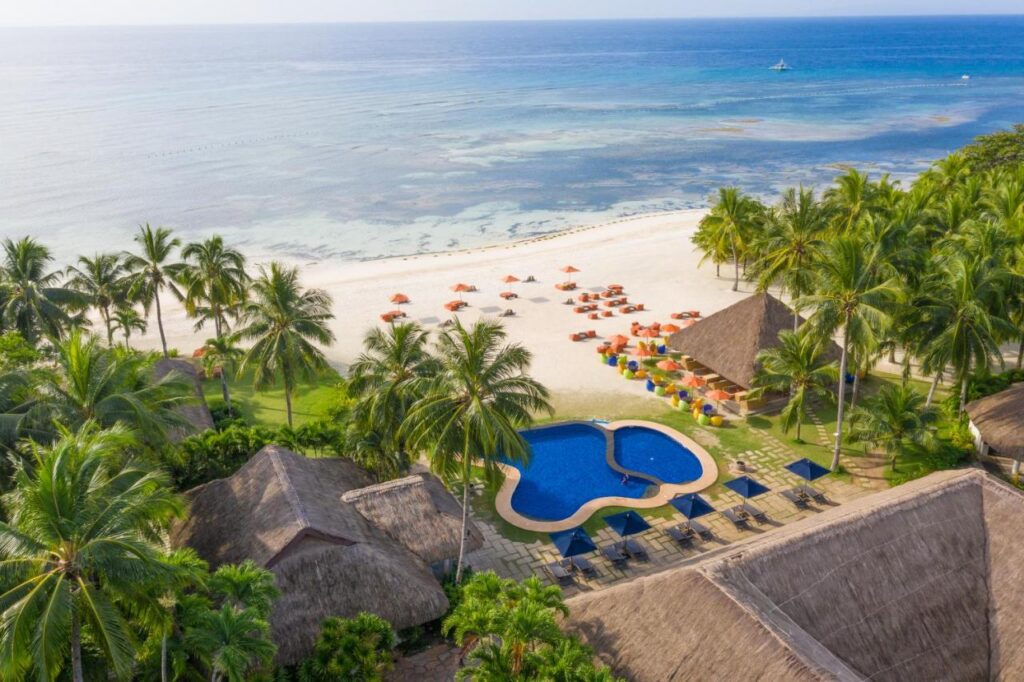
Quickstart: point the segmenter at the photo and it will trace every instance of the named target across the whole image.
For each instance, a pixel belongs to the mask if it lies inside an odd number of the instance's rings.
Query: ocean
[[[504,242],[625,215],[705,205],[711,192],[725,183],[768,198],[797,183],[822,187],[847,164],[906,180],[971,138],[1024,120],[1024,16],[872,19],[636,21],[0,29],[0,232],[5,236],[38,235],[64,260],[78,253],[127,248],[136,224],[171,225],[186,240],[220,232],[258,258],[280,256],[301,261],[367,259]],[[782,73],[768,69],[782,58],[793,68]]]

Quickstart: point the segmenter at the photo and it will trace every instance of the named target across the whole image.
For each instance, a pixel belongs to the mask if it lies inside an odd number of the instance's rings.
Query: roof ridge
[[[295,514],[300,529],[312,528],[305,510],[288,474],[285,464],[281,457],[282,449],[275,446],[268,453],[275,473],[281,484],[285,498]]]
[[[382,492],[387,492],[394,489],[409,486],[422,485],[426,482],[422,475],[417,473],[400,478],[373,484],[350,490],[343,493],[341,497],[342,501],[349,502],[356,500],[367,495]]]

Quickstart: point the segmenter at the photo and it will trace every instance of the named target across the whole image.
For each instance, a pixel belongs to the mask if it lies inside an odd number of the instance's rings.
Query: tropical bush
[[[374,614],[363,612],[350,619],[334,617],[325,619],[310,657],[301,664],[297,677],[300,682],[332,682],[336,680],[349,680],[353,682],[379,682],[394,663],[392,652],[396,643],[396,635],[389,622]]]

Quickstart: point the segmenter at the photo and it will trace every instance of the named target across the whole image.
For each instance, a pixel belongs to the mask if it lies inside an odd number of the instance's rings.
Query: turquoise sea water
[[[843,163],[909,178],[933,159],[981,134],[1024,119],[1024,17],[906,19],[649,21],[128,28],[0,29],[0,230],[4,235],[28,233],[43,236],[61,254],[121,246],[135,224],[145,221],[176,226],[188,239],[219,230],[258,255],[275,254],[307,259],[356,259],[499,242],[612,216],[702,204],[712,189],[728,182],[765,195],[799,182],[824,185]],[[767,69],[783,57],[794,69],[783,74]]]

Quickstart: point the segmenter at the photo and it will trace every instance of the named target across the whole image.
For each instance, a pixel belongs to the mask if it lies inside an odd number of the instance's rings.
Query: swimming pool
[[[613,505],[640,508],[659,506],[675,495],[702,489],[714,482],[717,472],[714,462],[704,450],[681,434],[658,424],[643,422],[621,422],[605,425],[588,422],[567,422],[524,431],[522,435],[530,447],[531,458],[528,464],[505,461],[506,480],[497,498],[498,511],[507,520],[518,526],[535,530],[559,530],[582,521],[600,507]]]

